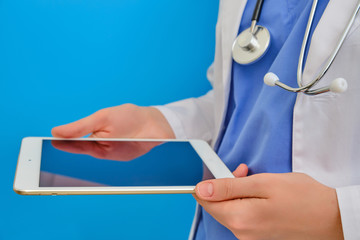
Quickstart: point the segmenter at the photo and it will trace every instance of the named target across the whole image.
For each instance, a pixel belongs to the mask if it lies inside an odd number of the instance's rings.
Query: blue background
[[[160,104],[205,93],[210,87],[206,79],[206,69],[213,59],[215,26],[218,6],[218,1],[194,0],[86,0],[0,0],[0,138],[1,161],[0,174],[0,239],[186,239],[191,224],[195,202],[191,195],[139,195],[117,196],[21,196],[13,193],[12,186],[21,139],[27,136],[49,136],[52,127],[79,119],[99,109],[128,102],[143,105]]]

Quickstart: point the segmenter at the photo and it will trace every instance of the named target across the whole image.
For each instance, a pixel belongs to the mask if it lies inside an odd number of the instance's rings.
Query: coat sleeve
[[[213,93],[213,89],[206,94],[198,98],[191,98],[175,102],[162,106],[156,106],[156,108],[160,110],[167,120],[171,126],[175,134],[176,138],[181,139],[201,139],[209,142],[212,140],[214,125],[213,106],[214,98]]]
[[[341,217],[342,225],[343,229],[344,239],[349,240],[356,240],[360,239],[360,233],[359,229],[360,225],[360,185],[353,185],[355,186],[342,187],[336,189],[337,193],[338,201]]]

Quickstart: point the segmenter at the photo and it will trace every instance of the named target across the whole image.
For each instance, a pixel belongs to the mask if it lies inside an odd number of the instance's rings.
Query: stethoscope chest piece
[[[232,48],[232,56],[235,61],[240,64],[250,64],[256,61],[262,57],[266,52],[270,44],[270,34],[268,30],[264,27],[257,25],[253,31],[249,28],[240,33],[234,42]]]

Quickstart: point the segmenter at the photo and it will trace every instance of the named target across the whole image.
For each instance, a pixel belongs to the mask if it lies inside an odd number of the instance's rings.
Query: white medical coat
[[[328,71],[316,87],[321,87],[329,84],[334,78],[341,77],[346,79],[349,87],[345,93],[340,94],[328,93],[312,96],[299,93],[294,107],[292,161],[293,171],[306,173],[327,186],[336,188],[345,239],[360,239],[360,75],[360,16],[357,17],[338,55]],[[242,14],[246,4],[246,0],[220,0],[218,20],[216,27],[216,45],[214,62],[208,70],[208,78],[214,88],[203,97],[187,99],[166,105],[158,107],[168,120],[178,138],[192,138],[203,139],[210,142],[216,147],[218,137],[224,127],[223,122],[228,99],[232,61],[231,52],[232,44],[237,34]],[[357,4],[358,0],[330,0],[313,34],[307,59],[303,74],[303,83],[306,84],[313,80],[335,47],[340,36]]]

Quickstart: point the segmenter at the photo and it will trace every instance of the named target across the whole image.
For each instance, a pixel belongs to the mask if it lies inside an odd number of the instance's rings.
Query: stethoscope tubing
[[[261,12],[263,3],[263,0],[257,0],[253,13],[251,20],[254,21],[258,22]]]
[[[318,0],[313,0],[312,7],[309,16],[307,25],[304,36],[302,44],[298,62],[297,75],[297,82],[299,87],[302,88],[302,74],[304,58],[306,47],[310,33],[313,22],[313,19],[316,11]],[[313,85],[312,83],[311,86]]]

